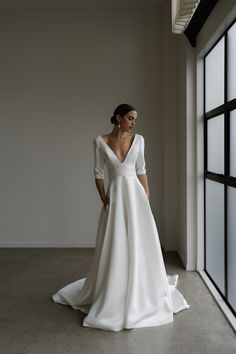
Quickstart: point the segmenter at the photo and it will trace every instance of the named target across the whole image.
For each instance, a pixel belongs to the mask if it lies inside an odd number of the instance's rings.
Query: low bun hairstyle
[[[116,118],[113,116],[115,115],[113,115],[110,120],[111,120],[111,122],[112,124],[116,124]]]
[[[116,107],[112,116],[110,119],[112,124],[117,124],[118,122],[116,118],[116,115],[120,115],[121,117],[125,116],[128,112],[132,111],[136,111],[136,109],[131,105],[124,103]]]

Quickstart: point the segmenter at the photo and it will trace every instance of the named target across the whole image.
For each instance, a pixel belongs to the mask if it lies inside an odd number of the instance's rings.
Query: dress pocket
[[[137,178],[138,184],[142,192],[145,196],[145,197],[148,201],[149,203],[149,198],[148,198],[145,190],[142,184],[138,178],[137,176]]]

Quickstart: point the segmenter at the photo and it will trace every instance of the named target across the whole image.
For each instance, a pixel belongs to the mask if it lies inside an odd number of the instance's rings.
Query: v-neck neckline
[[[99,136],[103,142],[105,146],[107,146],[111,151],[119,162],[121,164],[123,164],[126,160],[133,146],[136,139],[137,134],[134,134],[134,137],[130,147],[123,161],[120,160],[117,156],[113,150],[107,143],[103,137],[101,135]]]

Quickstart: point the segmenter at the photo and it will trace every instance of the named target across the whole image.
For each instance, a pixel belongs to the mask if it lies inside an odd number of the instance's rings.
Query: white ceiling
[[[0,10],[31,9],[53,8],[84,7],[92,7],[96,8],[105,7],[113,8],[128,7],[158,7],[162,5],[166,0],[0,0]]]

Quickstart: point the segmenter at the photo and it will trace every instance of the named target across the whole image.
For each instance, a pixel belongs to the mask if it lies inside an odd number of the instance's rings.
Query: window
[[[210,50],[204,55],[204,269],[234,314],[236,316],[236,283],[235,279],[236,269],[236,64],[236,20],[226,30]]]

